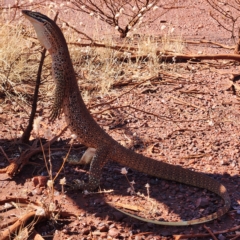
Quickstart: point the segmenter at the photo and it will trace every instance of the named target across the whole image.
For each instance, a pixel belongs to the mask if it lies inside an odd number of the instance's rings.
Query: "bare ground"
[[[239,63],[227,60],[211,61],[191,61],[184,63],[169,63],[164,66],[159,65],[159,75],[153,80],[138,86],[109,105],[101,105],[92,111],[98,112],[111,107],[109,111],[93,115],[97,122],[115,139],[130,148],[152,158],[178,165],[207,174],[224,184],[228,190],[231,198],[232,207],[228,213],[220,219],[204,224],[216,233],[216,239],[236,239],[240,226],[239,203],[240,199],[239,188],[239,161],[240,151],[239,146],[240,130],[239,118],[240,113],[238,92],[233,89],[233,77],[239,76]],[[222,204],[221,199],[206,190],[156,178],[129,169],[127,175],[129,180],[135,182],[135,191],[144,194],[145,198],[128,193],[129,184],[121,171],[122,166],[115,163],[108,163],[104,168],[100,187],[103,192],[86,195],[80,192],[65,190],[64,195],[58,180],[64,177],[69,180],[79,178],[86,179],[85,171],[79,166],[66,163],[55,184],[54,200],[58,202],[61,210],[76,214],[78,218],[60,219],[56,215],[39,223],[35,227],[36,231],[45,239],[173,239],[175,235],[183,234],[185,239],[197,239],[196,233],[201,235],[202,239],[212,239],[204,225],[181,227],[160,226],[139,221],[126,216],[109,206],[108,202],[119,202],[134,206],[149,206],[151,211],[143,213],[147,219],[153,217],[167,221],[177,221],[196,218],[207,215],[217,210]],[[184,2],[185,9],[179,9],[169,13],[163,20],[171,23],[176,30],[176,36],[180,32],[185,39],[190,40],[206,39],[231,45],[232,41],[224,31],[207,14],[208,7],[204,1],[196,1],[192,3]],[[20,173],[11,179],[6,175],[0,175],[0,191],[2,201],[5,197],[20,198],[47,203],[51,196],[46,186],[36,186],[32,180],[36,176],[48,176],[41,153],[31,160],[40,166],[26,165]],[[8,156],[12,158],[18,154],[20,146],[16,140],[21,134],[20,124],[25,126],[28,120],[29,106],[23,106],[6,101],[1,104],[2,110],[0,116],[0,144]],[[69,130],[51,147],[53,170],[53,176],[57,173],[68,150],[70,134]],[[134,86],[129,84],[125,86],[113,88],[110,92],[102,97],[94,97],[88,102],[88,106],[110,101]],[[211,45],[188,44],[186,48],[188,52],[221,53],[231,52],[229,50]],[[26,210],[19,208],[0,213],[2,224],[21,214]],[[38,113],[44,112],[43,122],[48,125],[49,103],[47,98],[45,102],[39,103]],[[75,142],[70,153],[70,158],[80,157],[84,149],[79,143]],[[57,133],[64,125],[64,118],[60,118],[54,125],[49,125],[53,133]],[[132,85],[135,81],[134,74],[126,70],[121,81],[131,81]],[[143,64],[139,69],[142,79],[149,78],[147,69]],[[8,163],[4,156],[0,154],[0,167],[6,167]],[[151,31],[159,35],[159,23],[153,25]],[[150,183],[149,201],[146,183]],[[235,90],[239,82],[235,77]],[[45,131],[47,125],[43,125],[41,132]],[[130,107],[115,108],[126,105]]]

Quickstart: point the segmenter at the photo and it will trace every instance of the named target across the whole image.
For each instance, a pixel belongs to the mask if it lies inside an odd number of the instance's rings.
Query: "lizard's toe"
[[[84,185],[85,185],[84,181],[82,181],[78,179],[75,179],[77,180],[73,180],[72,182],[66,182],[66,185],[68,189],[73,190],[84,190]]]
[[[70,190],[82,190],[93,191],[99,186],[99,182],[97,181],[93,183],[94,182],[90,182],[86,183],[84,181],[77,179],[76,179],[71,182],[72,183],[67,182],[66,185]]]

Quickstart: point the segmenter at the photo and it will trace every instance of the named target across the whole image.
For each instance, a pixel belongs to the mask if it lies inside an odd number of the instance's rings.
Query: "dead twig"
[[[151,115],[166,121],[173,121],[170,118],[164,117],[150,112],[146,111],[143,110],[129,105],[124,105],[126,106],[118,106],[112,107],[105,109],[102,110],[98,112],[94,112],[91,114],[102,114],[104,112],[115,109],[122,108],[131,108],[138,111],[145,113],[149,115]]]
[[[184,43],[193,44],[199,44],[203,43],[215,45],[221,47],[225,49],[234,50],[235,48],[235,46],[231,46],[225,45],[217,42],[209,41],[211,40],[207,40],[193,41],[187,40],[185,41],[184,42]]]
[[[199,60],[232,60],[240,62],[240,55],[236,54],[220,54],[204,55],[192,54],[192,55],[173,53],[167,52],[163,54],[162,52],[158,51],[157,50],[156,54],[159,58],[165,61],[175,61],[180,60],[178,61],[185,60],[190,60],[194,59]],[[137,55],[133,56],[130,56],[128,59],[132,61],[141,60],[145,60],[146,62],[149,58],[149,56],[147,55]],[[120,61],[124,61],[126,59],[123,57],[117,59]]]
[[[30,219],[35,217],[35,210],[34,212],[33,210],[29,212],[23,216],[18,219],[14,224],[10,226],[2,232],[0,232],[0,235],[2,240],[6,240],[10,239],[11,235],[13,234],[21,227]]]
[[[31,208],[31,210],[19,218],[15,219],[15,222],[13,219],[13,224],[9,226],[8,224],[4,230],[0,231],[1,240],[9,240],[12,234],[16,233],[21,227],[22,229],[24,225],[31,220],[31,222],[32,226],[33,226],[43,219],[48,218],[52,216],[52,214],[58,214],[58,218],[61,217],[68,218],[74,216],[72,217],[77,217],[76,214],[64,211],[61,211],[61,210],[60,206],[56,205],[56,210],[50,211],[49,208],[46,208],[45,203],[35,202],[31,202],[28,200],[24,198],[8,198],[0,201],[0,205],[3,205],[7,203],[11,202],[13,206],[19,206],[19,207],[23,206],[27,206]],[[36,211],[40,208],[42,208],[44,213],[46,214],[36,214]]]
[[[153,77],[148,79],[146,79],[143,81],[139,83],[138,83],[132,87],[132,88],[116,97],[113,99],[107,102],[96,104],[89,107],[89,109],[90,109],[100,106],[110,104],[112,103],[123,96],[124,95],[130,92],[135,88],[139,86],[148,81],[159,80],[160,78],[158,75],[157,77]]]
[[[35,148],[30,148],[21,153],[20,157],[12,159],[10,159],[10,165],[3,169],[0,169],[0,173],[7,173],[10,178],[11,178],[18,172],[20,172],[24,165],[25,166],[27,164],[33,164],[35,163],[30,163],[29,160],[32,156],[40,152],[48,150],[51,144],[52,144],[67,130],[68,126],[67,126],[61,130],[59,134],[46,143],[41,147]]]
[[[213,0],[206,0],[207,3],[212,7],[213,11],[210,11],[210,16],[223,28],[227,31],[231,33],[231,38],[235,38],[235,32],[236,28],[235,25],[237,22],[239,18],[239,12],[240,2],[238,1],[228,1],[223,5],[222,6],[221,1]]]
[[[175,98],[176,97],[170,97],[170,99],[173,99],[176,104],[177,104],[193,107],[199,109],[204,110],[204,109],[195,105],[188,102],[183,101],[183,100]]]
[[[210,227],[207,227],[205,224],[204,227],[209,233],[214,240],[218,240],[214,234],[213,233]]]
[[[10,164],[11,162],[11,161],[8,157],[3,148],[0,146],[0,149],[2,153],[8,161]]]
[[[177,235],[173,235],[174,239],[177,240],[181,239],[196,238],[205,238],[211,236],[210,233],[199,233],[197,234],[189,234]],[[233,232],[240,229],[240,225],[236,226],[232,228],[229,228],[225,230],[219,231],[214,232],[214,235],[225,234],[223,233]]]

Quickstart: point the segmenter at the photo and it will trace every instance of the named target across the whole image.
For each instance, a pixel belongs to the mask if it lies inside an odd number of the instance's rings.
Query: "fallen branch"
[[[232,60],[240,62],[240,55],[236,54],[218,54],[204,55],[200,55],[196,54],[188,55],[176,53],[163,53],[157,50],[156,55],[157,56],[164,61],[170,61],[185,60],[185,61],[194,59],[197,60]],[[149,58],[149,56],[147,55],[137,55],[133,56],[130,56],[128,59],[132,61],[141,60],[145,60],[146,62]],[[119,61],[125,61],[125,58],[121,57],[122,58],[118,58]]]
[[[199,109],[204,110],[202,107],[199,107],[194,104],[192,104],[189,102],[184,101],[180,99],[178,99],[174,97],[170,97],[170,99],[173,99],[175,104],[183,105],[188,106]]]
[[[0,169],[0,174],[3,173],[7,173],[10,178],[11,178],[18,172],[20,172],[24,165],[25,166],[27,164],[33,164],[35,163],[30,163],[29,160],[31,157],[40,152],[48,150],[51,144],[52,144],[67,130],[68,126],[67,126],[61,130],[59,134],[52,138],[51,140],[46,143],[41,147],[35,148],[31,148],[31,147],[23,152],[21,154],[18,158],[10,159],[10,163],[6,168],[2,169]]]
[[[13,234],[29,220],[29,219],[34,217],[35,215],[35,211],[30,211],[30,212],[26,214],[17,220],[14,224],[10,226],[2,232],[0,232],[1,240],[6,240],[10,239],[11,235]]]
[[[142,109],[137,108],[130,105],[126,105],[124,106],[118,106],[112,107],[105,109],[102,110],[98,112],[94,112],[91,114],[102,114],[104,112],[115,109],[122,108],[131,108],[138,111],[145,113],[149,115],[151,115],[163,120],[167,121],[171,121],[173,120],[167,117],[164,117],[150,112],[142,110]]]
[[[109,104],[115,101],[120,98],[124,95],[130,92],[135,88],[139,86],[148,81],[158,80],[162,78],[158,76],[156,77],[154,77],[147,79],[144,80],[139,83],[135,84],[132,88],[116,97],[113,99],[107,102],[96,104],[89,107],[88,108],[90,109],[100,106]]]
[[[181,239],[196,238],[205,238],[205,239],[210,236],[211,236],[210,233],[199,233],[197,234],[189,234],[177,235],[173,235],[174,239],[177,240]],[[213,232],[215,236],[216,235],[222,234],[224,233],[233,232],[240,229],[240,225],[238,225],[238,226],[224,230],[220,231]]]
[[[205,224],[204,227],[209,233],[214,240],[218,240],[217,239],[216,237],[209,226],[208,228]]]
[[[235,49],[235,46],[230,46],[215,42],[207,40],[194,41],[190,41],[186,40],[185,42],[184,40],[184,43],[193,44],[199,44],[203,43],[215,45],[226,49],[233,50]]]
[[[56,210],[52,211],[49,210],[49,208],[46,208],[46,204],[44,202],[43,204],[39,202],[31,202],[28,200],[24,198],[7,198],[9,199],[2,200],[0,201],[0,205],[3,205],[7,203],[11,202],[13,206],[21,207],[22,206],[27,206],[32,209],[31,210],[19,218],[15,219],[15,220],[12,225],[8,225],[5,230],[0,231],[0,234],[1,240],[9,240],[13,234],[17,232],[19,229],[23,228],[25,224],[31,220],[31,223],[33,226],[45,218],[49,218],[53,215],[51,214],[56,214],[59,216],[66,218],[66,217],[70,217],[72,216],[77,217],[76,214],[64,211],[61,211],[61,209],[60,205],[56,207]],[[46,213],[41,215],[37,214],[36,215],[36,211],[40,208],[42,208]]]
[[[187,120],[174,120],[170,117],[158,115],[141,109],[135,107],[130,105],[123,105],[125,106],[120,106],[110,107],[106,109],[104,109],[98,112],[92,112],[91,114],[95,115],[96,114],[102,114],[104,112],[111,110],[122,108],[131,108],[137,111],[139,111],[149,115],[151,115],[165,121],[170,121],[174,123],[183,122],[187,122],[204,121],[208,121],[209,119],[207,118]]]

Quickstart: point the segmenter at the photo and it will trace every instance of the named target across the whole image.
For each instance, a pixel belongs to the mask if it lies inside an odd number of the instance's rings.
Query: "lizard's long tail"
[[[131,168],[136,170],[156,177],[179,182],[193,186],[206,189],[219,195],[224,201],[224,206],[216,212],[209,215],[201,218],[188,221],[174,222],[162,222],[151,220],[147,220],[143,218],[124,212],[126,214],[139,219],[143,221],[151,222],[156,224],[167,225],[176,225],[180,226],[197,224],[210,221],[214,219],[219,218],[223,215],[229,210],[230,206],[230,198],[225,187],[220,183],[204,174],[186,169],[180,166],[173,165],[160,161],[149,158],[125,148],[117,143],[113,156],[110,156],[110,158]],[[114,158],[118,155],[117,159]]]

